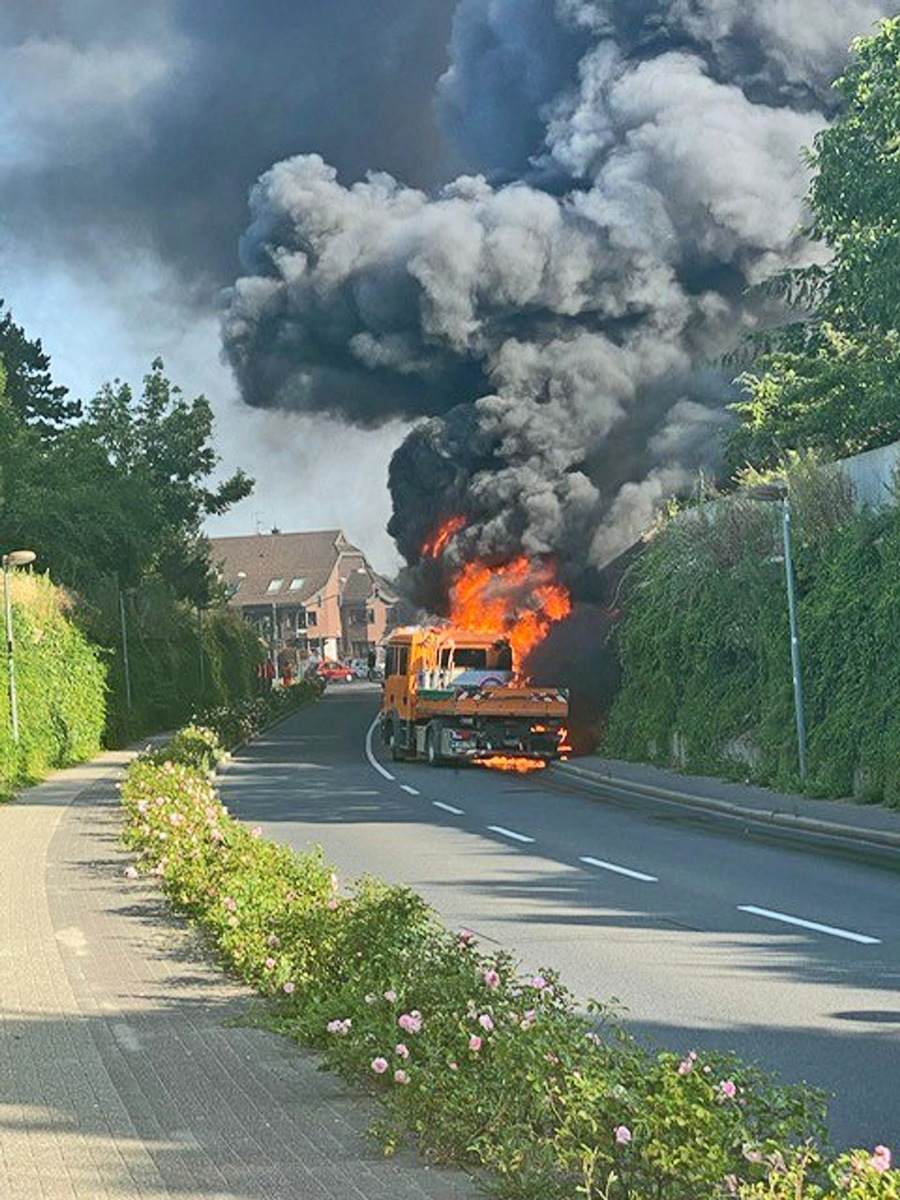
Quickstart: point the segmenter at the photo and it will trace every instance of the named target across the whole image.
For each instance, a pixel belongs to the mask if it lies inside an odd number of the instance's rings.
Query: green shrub
[[[622,669],[622,686],[612,708],[602,748],[604,754],[800,791],[798,756],[779,506],[734,497],[704,506],[662,526],[636,561],[623,587],[623,616],[616,634]],[[857,797],[900,806],[900,719],[895,702],[900,685],[900,656],[896,652],[896,632],[900,619],[900,509],[853,513],[844,485],[800,463],[791,472],[794,549],[801,668],[808,753],[805,789],[812,795]]]
[[[68,596],[44,577],[13,571],[10,578],[19,741],[12,738],[7,660],[5,654],[0,669],[0,798],[6,798],[18,788],[55,769],[89,758],[100,749],[106,710],[106,679],[98,654],[70,618]]]
[[[322,1052],[326,1064],[383,1097],[387,1112],[380,1132],[387,1151],[410,1129],[425,1152],[439,1161],[469,1164],[484,1172],[493,1191],[512,1200],[707,1200],[728,1196],[777,1200],[896,1200],[896,1177],[880,1149],[829,1160],[822,1147],[823,1104],[818,1092],[786,1084],[728,1054],[652,1053],[624,1032],[611,1006],[594,1004],[584,1014],[552,971],[523,977],[506,953],[481,951],[470,933],[451,933],[415,892],[367,877],[343,886],[319,850],[304,855],[266,840],[229,816],[203,766],[147,757],[133,764],[122,790],[126,843],[136,851],[141,867],[158,876],[172,903],[202,927],[223,964],[276,1001],[274,1025]],[[194,731],[186,744],[210,743]]]

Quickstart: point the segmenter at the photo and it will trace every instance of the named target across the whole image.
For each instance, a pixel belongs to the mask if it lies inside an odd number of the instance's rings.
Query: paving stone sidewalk
[[[7,1200],[385,1200],[473,1200],[479,1193],[465,1173],[431,1168],[409,1153],[387,1160],[364,1134],[377,1110],[373,1103],[318,1068],[318,1059],[281,1037],[240,1024],[259,1001],[204,960],[194,932],[168,913],[152,880],[125,878],[129,857],[118,845],[120,822],[116,785],[130,756],[125,751],[61,773],[0,809],[0,1196]]]

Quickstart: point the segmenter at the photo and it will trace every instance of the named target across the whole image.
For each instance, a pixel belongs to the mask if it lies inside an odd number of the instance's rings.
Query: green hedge
[[[12,570],[10,576],[19,741],[12,737],[7,654],[0,665],[1,696],[0,701],[0,799],[8,799],[15,790],[52,770],[89,758],[100,749],[106,714],[106,676],[96,648],[91,645],[70,618],[67,595],[42,576]]]
[[[664,524],[631,569],[622,591],[624,613],[616,632],[623,677],[601,748],[607,755],[800,790],[787,608],[779,506],[735,498],[703,506]],[[900,806],[900,717],[895,699],[900,692],[900,515],[896,508],[854,513],[844,486],[834,478],[798,466],[792,481],[795,572],[798,602],[798,624],[808,750],[806,792],[822,796],[851,796]]]
[[[261,652],[258,634],[234,611],[223,606],[201,611],[175,600],[161,580],[147,580],[140,587],[121,593],[114,578],[102,581],[79,603],[78,620],[90,639],[98,645],[108,668],[109,688],[108,719],[104,737],[108,745],[123,745],[143,735],[184,725],[201,709],[234,704],[259,692],[258,668]],[[126,680],[124,651],[127,646],[129,672]]]
[[[885,1146],[831,1158],[822,1146],[822,1098],[804,1086],[787,1086],[729,1054],[651,1053],[628,1036],[609,1007],[599,1003],[583,1014],[552,970],[523,976],[504,951],[481,951],[470,933],[449,931],[414,892],[367,878],[343,885],[320,851],[302,854],[272,842],[227,815],[207,770],[218,739],[195,729],[168,751],[134,763],[123,787],[126,844],[136,852],[140,868],[158,877],[171,902],[204,930],[221,963],[274,1000],[273,1026],[322,1051],[325,1063],[383,1098],[386,1116],[377,1128],[387,1153],[410,1130],[422,1150],[436,1160],[473,1167],[487,1188],[512,1200],[709,1200],[729,1196],[757,1200],[898,1200],[898,1181]]]

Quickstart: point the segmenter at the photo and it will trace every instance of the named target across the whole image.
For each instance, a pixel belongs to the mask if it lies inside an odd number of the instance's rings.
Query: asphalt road
[[[411,885],[433,905],[451,927],[474,929],[485,948],[493,943],[511,951],[527,970],[552,966],[579,998],[620,999],[630,1030],[678,1053],[694,1047],[719,1047],[778,1071],[785,1080],[804,1079],[830,1092],[830,1130],[836,1146],[900,1145],[900,893],[895,872],[796,846],[748,840],[668,814],[647,813],[550,787],[542,775],[515,776],[475,768],[445,769],[389,761],[370,731],[380,696],[373,684],[332,685],[322,702],[273,729],[238,754],[221,773],[221,795],[235,816],[302,850],[318,844],[345,879],[367,873]]]

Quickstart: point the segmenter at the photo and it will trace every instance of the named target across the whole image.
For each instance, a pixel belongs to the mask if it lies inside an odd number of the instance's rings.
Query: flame
[[[423,542],[421,553],[422,557],[438,558],[453,535],[465,526],[467,520],[461,515],[455,515],[450,517],[442,523],[432,537]]]
[[[491,769],[521,773],[526,773],[545,768],[547,764],[545,760],[509,755],[496,755],[486,758],[482,758],[473,760],[476,764]]]
[[[546,561],[531,562],[523,555],[502,566],[491,567],[477,561],[466,564],[452,586],[450,595],[452,624],[464,629],[493,632],[508,637],[512,649],[514,669],[519,670],[529,651],[544,638],[551,624],[566,616],[571,608],[568,590],[556,580],[552,564]]]

